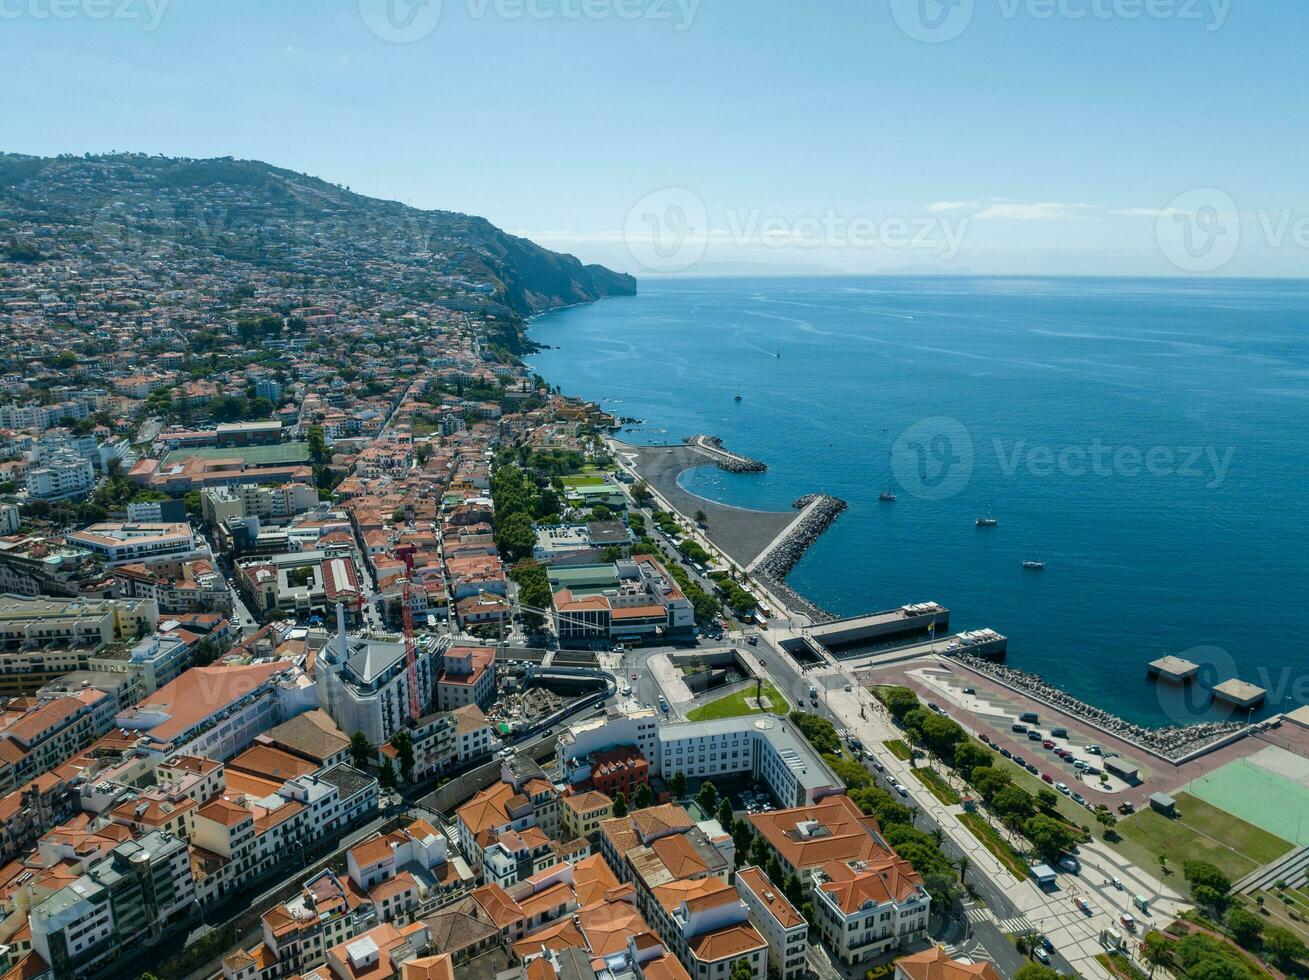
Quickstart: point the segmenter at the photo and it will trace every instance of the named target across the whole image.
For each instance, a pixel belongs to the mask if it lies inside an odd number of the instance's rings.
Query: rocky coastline
[[[839,516],[848,506],[844,500],[823,494],[810,494],[793,502],[793,508],[806,512],[789,528],[787,532],[754,567],[753,574],[790,607],[801,612],[815,623],[830,621],[838,617],[801,596],[785,584],[786,577],[816,540]]]
[[[953,658],[970,669],[993,678],[1009,687],[1101,729],[1117,738],[1135,745],[1170,762],[1176,762],[1213,743],[1237,734],[1250,726],[1236,722],[1206,722],[1183,726],[1149,728],[1129,722],[1104,710],[1090,705],[1045,682],[1039,675],[966,654],[951,654]]]

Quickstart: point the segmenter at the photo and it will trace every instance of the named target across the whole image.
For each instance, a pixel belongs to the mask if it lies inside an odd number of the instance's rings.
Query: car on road
[[[1050,957],[1048,952],[1042,947],[1038,945],[1032,951],[1035,958],[1044,965],[1048,965],[1050,962]]]
[[[938,704],[932,702],[928,702],[927,707],[932,711],[938,713],[944,713]]]
[[[758,635],[752,635],[747,638],[747,643],[752,646],[757,646],[759,641]]]
[[[962,689],[962,694],[967,695],[975,695],[976,693],[975,689],[971,687],[966,687]]]
[[[1041,947],[1048,951],[1054,951],[1054,946],[1051,940],[1045,934],[1039,934],[1037,937],[1037,941]]]
[[[1001,755],[1006,758],[1012,758],[1012,753],[1006,748],[1001,748],[1000,751]]]
[[[1025,768],[1026,766],[1026,762],[1024,758],[1015,754],[1012,758],[1014,763]]]
[[[884,772],[884,766],[879,762],[873,759],[872,765],[876,771],[880,772]]]
[[[1028,772],[1034,775],[1039,773],[1038,767],[1033,764],[1029,763],[1024,767]]]
[[[1073,900],[1075,905],[1083,914],[1088,916],[1092,915],[1092,909],[1087,899],[1083,896],[1076,896]]]
[[[1124,886],[1121,880],[1117,878],[1112,879],[1112,883],[1115,888],[1120,891],[1124,891]]]
[[[1038,731],[1029,731],[1026,738],[1030,741],[1042,741],[1042,734]]]
[[[1126,913],[1120,914],[1120,921],[1124,927],[1129,931],[1134,932],[1136,927],[1136,922],[1133,916]]]
[[[1051,740],[1047,739],[1042,742],[1042,748],[1048,750],[1054,749],[1055,745]]]
[[[895,789],[898,794],[903,797],[908,797],[909,794],[907,789],[904,785],[900,784],[896,784]]]
[[[1067,784],[1062,782],[1055,783],[1056,790],[1066,795],[1070,794],[1070,789]]]
[[[1100,746],[1094,744],[1086,745],[1086,750],[1089,754],[1098,755],[1102,755],[1103,751]]]
[[[1071,794],[1071,799],[1080,805],[1085,805],[1086,801],[1084,797],[1079,793],[1075,792]]]
[[[1047,783],[1053,785],[1054,779],[1052,775],[1048,773],[1043,773],[1041,776],[1042,780]]]
[[[985,744],[992,744],[991,738],[985,733],[979,733],[979,739]]]

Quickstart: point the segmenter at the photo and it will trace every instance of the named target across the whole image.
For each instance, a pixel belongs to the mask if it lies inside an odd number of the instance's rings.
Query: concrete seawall
[[[792,505],[803,512],[786,531],[752,566],[751,573],[765,583],[768,589],[781,598],[792,608],[803,613],[814,623],[835,620],[834,615],[806,599],[784,584],[786,577],[811,546],[848,506],[846,502],[838,498],[821,494],[814,494],[799,499]]]

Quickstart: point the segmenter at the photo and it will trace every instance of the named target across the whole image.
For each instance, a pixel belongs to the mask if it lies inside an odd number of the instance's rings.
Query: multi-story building
[[[0,742],[7,746],[7,751],[0,751],[0,790],[7,790],[53,768],[77,753],[111,728],[115,713],[115,700],[104,692],[93,689],[83,689],[42,700],[16,699],[7,704],[0,720]]]
[[[818,928],[828,948],[844,963],[851,966],[884,956],[897,949],[903,950],[926,940],[930,903],[922,878],[907,861],[892,853],[873,860],[830,861],[812,873],[811,900]]]
[[[22,520],[20,510],[16,505],[8,503],[0,503],[0,535],[7,535],[16,533],[22,524]]]
[[[771,854],[778,858],[784,878],[795,873],[807,891],[811,885],[813,873],[832,861],[875,861],[894,853],[882,837],[876,819],[865,815],[847,795],[833,795],[816,804],[749,815],[748,819],[757,834],[768,843]]]
[[[807,921],[798,913],[776,884],[770,881],[762,869],[754,866],[747,866],[736,871],[735,885],[737,892],[748,907],[751,921],[768,942],[768,969],[784,980],[792,980],[806,972],[805,959],[809,929]]]
[[[488,647],[468,647],[452,646],[445,652],[444,667],[436,681],[436,697],[438,709],[448,711],[468,705],[489,706],[495,695],[495,651]]]
[[[195,896],[186,842],[163,833],[156,832],[116,845],[106,856],[92,863],[82,875],[32,908],[29,914],[33,950],[49,965],[55,978],[69,978],[91,972],[132,944],[157,939],[171,918],[190,909]]]
[[[586,791],[575,795],[566,796],[561,799],[562,830],[566,839],[589,837],[599,832],[602,821],[610,819],[613,814],[613,800],[602,792],[596,791]]]
[[[345,733],[363,732],[373,745],[380,745],[405,726],[409,718],[409,679],[403,643],[350,637],[339,618],[337,636],[318,653],[315,673],[321,706]],[[418,645],[416,664],[420,712],[430,709],[429,695],[442,665],[448,640],[423,636]]]
[[[249,483],[232,486],[222,486],[207,488],[201,492],[202,518],[212,527],[218,527],[231,518],[242,519],[250,517],[274,523],[288,520],[317,506],[319,501],[315,488],[303,483],[287,483],[279,485],[264,485]]]
[[[28,597],[0,594],[0,695],[11,696],[36,690],[66,674],[88,668],[94,656],[108,645],[133,639],[156,628],[159,616],[156,602],[148,599],[69,599],[44,596]]]
[[[562,646],[585,646],[599,642],[620,641],[641,642],[657,638],[672,639],[690,636],[694,628],[694,611],[689,601],[660,562],[648,555],[637,555],[614,563],[587,565],[554,565],[549,570],[553,599],[553,626]]]
[[[49,501],[82,499],[89,495],[95,484],[95,474],[90,461],[70,450],[64,450],[53,455],[42,465],[26,471],[26,491],[32,498]]]
[[[209,558],[187,560],[171,556],[144,561],[119,564],[113,570],[116,594],[121,597],[154,599],[162,613],[208,612],[212,611],[231,612],[233,608],[231,591],[223,575]]]
[[[895,961],[895,971],[893,980],[1002,980],[1002,976],[990,962],[968,962],[951,959],[940,946],[933,946],[928,949],[901,957]]]
[[[257,736],[292,716],[312,708],[313,685],[306,685],[303,673],[290,660],[242,665],[218,665],[191,668],[114,719],[117,727],[144,736],[150,749],[167,757],[181,753],[226,760],[245,748]]]
[[[98,555],[110,566],[150,559],[187,556],[197,552],[197,542],[189,523],[141,524],[105,522],[93,525],[65,536],[68,543]]]

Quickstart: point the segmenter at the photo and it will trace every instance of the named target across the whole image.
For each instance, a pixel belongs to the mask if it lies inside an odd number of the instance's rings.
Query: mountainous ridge
[[[312,276],[388,276],[396,294],[426,300],[450,300],[452,306],[523,318],[554,308],[637,292],[634,278],[549,250],[499,229],[484,218],[450,211],[426,210],[362,195],[326,181],[261,162],[227,158],[195,159],[123,154],[50,158],[0,153],[0,243],[10,227],[36,221],[78,241],[96,241],[121,251],[171,249]]]

